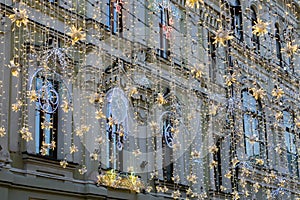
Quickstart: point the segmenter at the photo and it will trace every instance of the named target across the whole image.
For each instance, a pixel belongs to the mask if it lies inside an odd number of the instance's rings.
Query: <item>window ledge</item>
[[[68,164],[66,168],[61,167],[60,164],[60,160],[57,160],[52,158],[44,157],[40,155],[32,154],[25,152],[23,152],[22,158],[24,165],[24,169],[41,173],[50,174],[53,176],[66,177],[73,177],[73,173],[76,168],[78,164],[70,162],[68,162]]]

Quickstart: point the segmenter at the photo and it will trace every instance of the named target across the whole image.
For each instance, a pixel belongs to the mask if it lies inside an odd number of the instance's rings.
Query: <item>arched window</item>
[[[244,132],[245,146],[246,154],[249,159],[260,158],[264,158],[265,156],[265,140],[266,138],[264,134],[264,124],[263,119],[261,102],[260,101],[255,99],[252,94],[248,89],[246,89],[242,91],[243,113],[243,124]]]
[[[278,63],[281,67],[282,65],[282,60],[281,45],[280,32],[279,25],[277,24],[275,24],[275,38],[276,50],[276,54],[278,59]]]
[[[285,140],[285,144],[287,152],[287,164],[289,171],[291,174],[299,176],[298,162],[298,158],[296,142],[296,136],[294,132],[294,118],[293,113],[286,110],[284,111],[283,112],[283,125]]]
[[[255,51],[258,55],[260,49],[260,45],[259,36],[255,34],[252,33],[252,43]],[[256,12],[254,8],[255,7],[251,7],[250,9],[251,13],[251,26],[254,27],[256,25],[257,21],[257,17]]]
[[[234,34],[238,40],[242,41],[243,40],[242,19],[242,12],[241,5],[239,0],[234,0],[231,4],[231,10],[230,8],[232,19],[232,26],[234,33]]]

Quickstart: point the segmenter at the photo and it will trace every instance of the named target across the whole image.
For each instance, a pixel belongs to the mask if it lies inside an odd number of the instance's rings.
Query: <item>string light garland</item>
[[[266,199],[277,198],[287,195],[292,198],[300,198],[297,188],[297,157],[300,152],[294,141],[299,141],[300,111],[296,104],[300,100],[297,94],[299,74],[298,51],[298,33],[292,32],[295,21],[289,17],[297,14],[297,7],[293,4],[285,5],[284,19],[280,19],[283,28],[272,23],[272,15],[268,9],[277,6],[266,2],[257,2],[253,5],[245,1],[213,2],[198,0],[100,1],[56,2],[24,1],[5,6],[1,13],[10,24],[3,34],[11,33],[11,54],[2,54],[5,64],[1,72],[9,75],[12,93],[8,87],[0,88],[0,96],[10,95],[9,112],[17,120],[16,125],[24,146],[35,145],[34,152],[46,159],[54,155],[53,159],[59,158],[58,167],[69,170],[77,162],[76,177],[89,180],[97,169],[100,175],[92,177],[99,187],[127,189],[137,193],[143,192],[160,196],[168,195],[174,199],[189,198],[203,199],[220,197],[236,199],[261,197]],[[0,141],[12,134],[2,112],[0,118]],[[285,170],[275,170],[276,165],[282,165]],[[0,100],[2,109],[5,100]],[[282,161],[288,155],[290,160]],[[276,19],[280,14],[274,13]]]

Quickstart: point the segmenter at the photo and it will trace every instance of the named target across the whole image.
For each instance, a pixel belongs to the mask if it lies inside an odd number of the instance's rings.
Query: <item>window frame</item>
[[[253,159],[258,158],[262,159],[267,160],[268,155],[267,154],[267,137],[266,133],[265,126],[261,101],[254,98],[251,91],[250,92],[247,88],[243,90],[242,91],[242,103],[243,127],[244,137],[245,155],[247,155],[250,160]],[[249,116],[251,123],[252,124],[248,124],[250,132],[248,134],[246,131],[246,120],[245,116]],[[250,141],[251,139],[250,137],[254,135],[255,131],[257,131],[257,133],[258,141],[251,142],[253,143],[252,145]],[[248,150],[248,143],[252,149],[253,150],[250,151],[254,153],[249,153]],[[249,98],[250,99],[244,99],[244,95],[246,92]],[[245,106],[245,100],[250,103],[249,107]],[[257,146],[258,144],[258,153],[255,153],[255,145]],[[255,105],[250,105],[251,101],[250,101],[251,99],[253,104],[255,101]],[[255,120],[257,124],[253,124],[253,120]],[[251,106],[253,106],[251,111]]]
[[[175,182],[171,179],[174,175],[174,164],[173,153],[173,149],[167,145],[165,137],[165,132],[169,125],[172,129],[173,127],[172,119],[168,114],[167,117],[163,119],[163,130],[162,128],[163,134],[162,142],[163,156],[163,162],[162,160],[163,166],[163,176],[165,181],[170,182]],[[165,163],[169,161],[171,163],[167,163],[167,164]]]
[[[283,113],[283,122],[284,140],[286,149],[287,161],[287,166],[290,174],[299,176],[299,167],[298,162],[299,156],[297,152],[297,143],[296,139],[297,139],[296,135],[294,131],[295,122],[294,121],[294,114],[293,112],[288,110],[284,110]],[[291,122],[286,122],[285,115],[286,112],[288,114],[290,119],[291,119]],[[293,156],[295,160],[288,159]],[[288,143],[287,141],[287,135],[289,139]],[[296,167],[296,171],[292,168]],[[293,138],[292,140],[290,139]]]
[[[164,32],[164,27],[168,27],[170,24],[169,25],[170,14],[168,9],[161,6],[160,7],[160,13],[159,18],[160,16],[159,25],[159,33],[160,41],[159,56],[165,59],[166,59],[169,57],[170,53],[170,42],[166,35],[165,30]]]
[[[255,53],[258,54],[259,54],[260,50],[260,42],[259,38],[260,39],[258,35],[253,33],[253,27],[256,25],[257,21],[257,16],[255,8],[252,5],[250,8],[251,15],[251,19],[252,33],[251,42],[252,40],[252,45],[254,48]]]
[[[122,36],[123,30],[123,2],[118,0],[107,0],[106,4],[107,4],[106,12],[107,14],[107,25],[109,32],[110,30],[112,34],[117,34],[120,36]],[[117,11],[116,6],[120,6],[120,12]]]
[[[275,40],[276,56],[278,60],[277,59],[277,63],[281,68],[283,65],[283,59],[281,49],[282,47],[280,33],[279,25],[277,22],[275,25],[275,35],[274,33]]]
[[[50,144],[53,140],[57,146],[53,149],[49,148],[46,155],[42,155],[42,156],[50,158],[57,159],[58,155],[57,156],[58,136],[58,110],[59,108],[52,113],[47,113],[41,109],[37,99],[35,103],[35,108],[36,106],[35,113],[35,153],[41,155],[42,143],[45,142],[46,144]],[[45,122],[45,116],[49,116],[50,121],[52,121],[52,127],[54,127],[48,130],[43,130],[42,127],[42,123]],[[46,80],[50,82],[55,84],[53,86],[56,91],[57,91],[59,96],[59,81],[50,79]],[[38,89],[37,81],[38,77],[36,77],[35,80],[35,91],[39,90]],[[38,79],[43,78],[42,83],[44,82],[46,78],[42,76]],[[46,138],[45,133],[46,131],[49,133],[47,137],[49,137],[50,138]],[[46,139],[48,140],[46,143]]]
[[[111,105],[112,97],[114,90],[118,90],[118,92],[122,91],[123,92],[124,91],[119,88],[111,88],[107,93],[105,98],[106,98],[105,110],[106,116],[105,131],[106,145],[106,152],[107,158],[106,167],[109,169],[114,169],[119,171],[123,171],[124,164],[123,153],[124,147],[124,143],[126,139],[128,131],[128,121],[127,116],[124,120],[124,122],[119,123],[115,124],[115,122],[111,127],[109,124],[109,120],[110,116],[112,121],[113,120],[112,109]],[[122,148],[118,148],[117,142],[120,141],[122,145]],[[121,130],[123,131],[123,135],[122,136],[118,135]],[[128,110],[125,111],[128,112]]]
[[[216,78],[217,73],[216,69],[217,63],[217,56],[216,52],[217,48],[215,43],[214,45],[215,38],[214,40],[215,35],[209,32],[208,37],[208,50],[210,61],[210,72],[209,70],[210,77],[212,82],[216,82]]]
[[[234,33],[234,35],[239,41],[243,41],[243,31],[242,8],[241,4],[239,0],[235,0],[233,4],[230,5],[230,10],[232,19],[231,23],[232,29]]]

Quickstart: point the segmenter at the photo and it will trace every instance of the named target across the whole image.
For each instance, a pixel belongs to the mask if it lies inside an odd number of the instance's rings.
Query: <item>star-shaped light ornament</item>
[[[300,116],[299,116],[295,119],[295,123],[296,127],[300,129]]]
[[[209,151],[210,153],[214,153],[218,152],[219,149],[218,148],[216,145],[212,145],[214,146],[209,147]]]
[[[232,86],[235,82],[236,84],[237,79],[236,78],[236,73],[232,73],[234,74],[230,74],[226,76],[225,77],[225,84],[228,86]]]
[[[158,94],[156,100],[157,104],[160,105],[166,104],[167,102],[164,97],[163,94],[159,93]]]
[[[9,67],[11,70],[12,76],[17,77],[19,76],[20,69],[20,65],[19,64],[14,62],[14,60],[11,60],[9,66]]]
[[[175,190],[177,191],[174,191],[172,195],[174,199],[179,199],[181,194],[179,190]]]
[[[60,161],[60,166],[63,166],[61,167],[66,168],[68,164],[68,163],[65,158],[64,160]]]
[[[288,42],[285,48],[281,49],[281,53],[282,52],[286,53],[288,57],[292,57],[297,51],[298,49],[298,45],[292,45],[292,43],[290,42]]]
[[[71,28],[71,32],[70,32],[66,34],[70,36],[72,41],[72,45],[73,45],[80,40],[85,40],[86,36],[86,35],[82,30],[82,28],[78,28],[78,29],[73,25]]]
[[[95,112],[96,116],[95,118],[97,119],[101,119],[102,117],[102,119],[106,118],[106,117],[102,111],[103,110],[99,110]]]
[[[210,163],[210,167],[211,169],[217,166],[218,162],[214,160]]]
[[[4,137],[6,135],[6,131],[4,127],[0,127],[0,137]]]
[[[233,39],[233,36],[229,35],[231,34],[231,32],[223,29],[219,29],[216,33],[215,40],[213,43],[214,44],[219,43],[223,46],[226,46],[225,42],[229,40]]]
[[[21,27],[22,23],[25,26],[27,26],[28,21],[28,17],[27,12],[25,9],[19,9],[13,8],[14,14],[12,14],[8,16],[9,18],[12,22],[12,23],[16,22],[15,23],[17,27]]]
[[[279,99],[283,96],[284,92],[283,89],[282,89],[278,87],[279,88],[274,88],[272,91],[272,96],[277,97],[275,98]]]
[[[38,96],[35,90],[30,90],[32,91],[28,91],[28,97],[31,103],[32,102],[36,102],[38,98]]]
[[[264,22],[260,19],[258,19],[256,23],[255,21],[255,25],[253,26],[253,30],[252,32],[258,36],[260,36],[265,34],[269,31],[267,31],[267,26],[270,24],[266,22]]]
[[[232,175],[230,171],[224,175],[227,179],[229,179],[233,176]]]
[[[77,146],[73,145],[70,147],[69,146],[70,152],[70,154],[72,154],[76,152],[78,152],[78,150]]]
[[[252,94],[253,96],[256,100],[261,99],[266,95],[264,90],[262,88],[258,89],[254,88],[251,88],[251,91],[254,93]]]
[[[187,180],[194,184],[197,183],[197,176],[195,174],[191,174],[187,176]]]
[[[84,164],[82,167],[83,168],[78,169],[79,173],[82,175],[86,173],[87,172],[87,168]]]
[[[264,164],[264,160],[262,159],[256,159],[256,164],[259,165],[263,165]]]
[[[191,152],[192,159],[195,159],[200,158],[200,152],[195,150]]]
[[[186,6],[192,8],[194,8],[195,4],[197,8],[200,8],[200,3],[203,3],[203,0],[187,0],[186,2]]]
[[[26,140],[26,142],[30,142],[29,141],[33,140],[32,134],[27,127],[23,127],[19,132],[20,132],[22,139]]]
[[[70,107],[69,103],[65,100],[64,100],[62,105],[61,106],[61,107],[63,111],[63,112],[68,113],[68,112],[70,108]]]
[[[17,102],[13,104],[12,105],[12,110],[15,112],[19,111],[22,107],[23,105],[22,101],[18,100],[17,101]]]
[[[191,73],[193,77],[197,79],[201,79],[203,75],[203,72],[201,70],[194,67],[194,68],[191,69]]]

